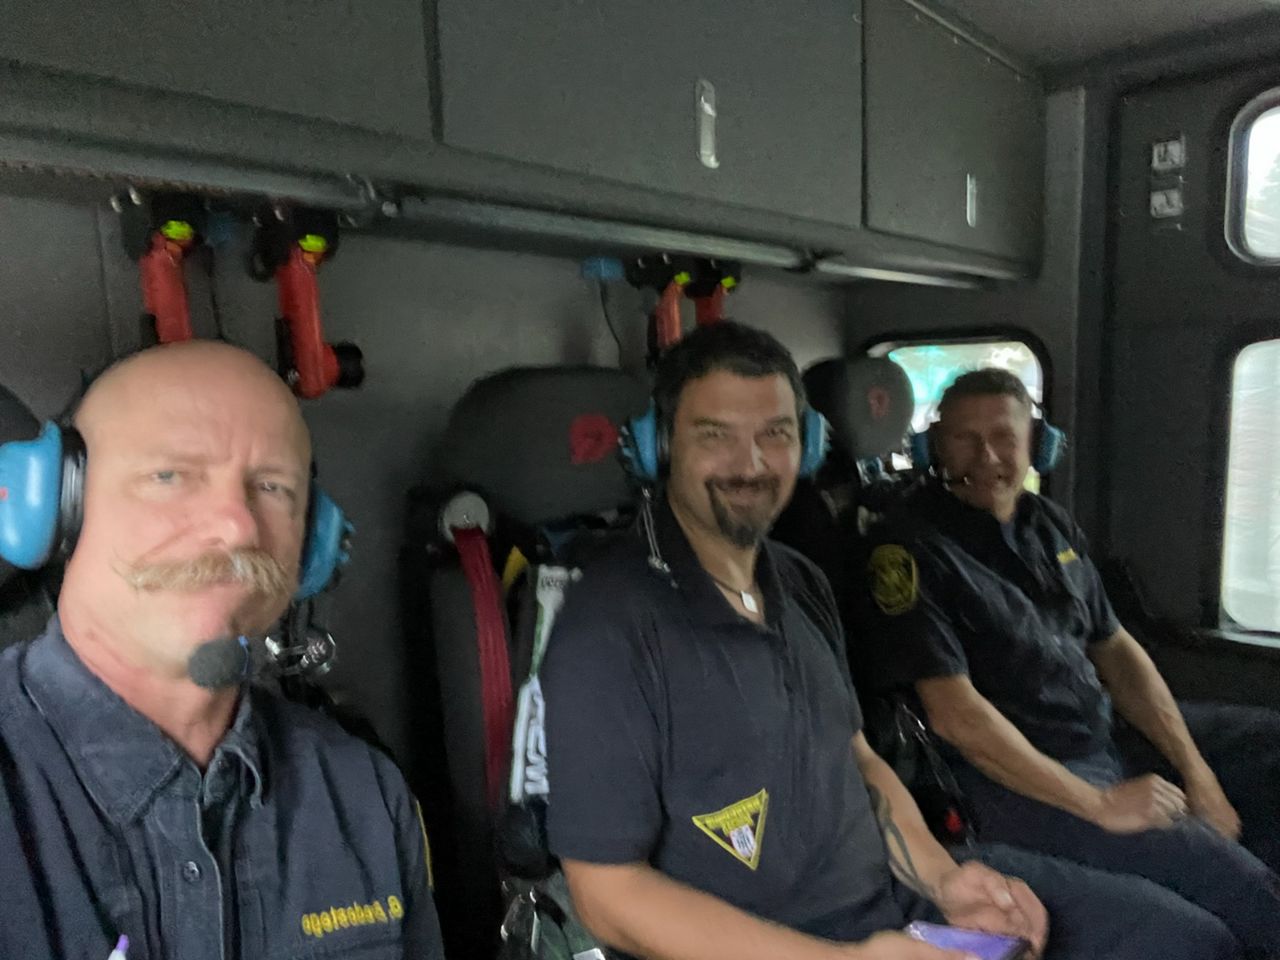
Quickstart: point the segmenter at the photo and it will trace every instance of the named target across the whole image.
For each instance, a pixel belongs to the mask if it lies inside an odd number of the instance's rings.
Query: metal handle
[[[970,173],[966,177],[966,222],[970,228],[976,228],[978,224],[978,182],[976,176]]]
[[[717,169],[720,164],[717,154],[716,123],[717,115],[715,86],[709,81],[701,77],[696,84],[696,110],[698,130],[698,146],[700,162],[709,169]]]

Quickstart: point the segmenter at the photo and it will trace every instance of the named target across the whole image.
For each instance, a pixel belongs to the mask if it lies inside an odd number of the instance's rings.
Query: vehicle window
[[[1043,401],[1044,376],[1040,360],[1029,345],[1021,341],[1004,339],[899,344],[895,342],[885,342],[872,347],[869,353],[875,356],[887,356],[905,369],[912,383],[915,403],[912,431],[923,432],[935,418],[938,404],[944,391],[961,373],[984,367],[997,367],[1013,371],[1023,382],[1037,404]],[[1028,489],[1039,491],[1039,478],[1032,469],[1027,480]],[[908,467],[910,463],[905,454],[895,457],[895,466]]]
[[[1254,101],[1240,114],[1232,128],[1231,207],[1237,225],[1230,233],[1231,243],[1241,257],[1255,263],[1280,265],[1280,90],[1275,90]]]
[[[1250,345],[1239,353],[1233,371],[1226,494],[1221,605],[1226,622],[1248,629],[1280,633],[1280,338]]]

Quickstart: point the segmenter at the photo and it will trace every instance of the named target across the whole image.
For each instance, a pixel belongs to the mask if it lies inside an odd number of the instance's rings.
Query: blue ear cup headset
[[[20,569],[37,569],[75,539],[80,527],[85,457],[84,447],[76,430],[60,430],[55,424],[47,423],[37,438],[27,441],[15,441],[0,445],[0,558]]]
[[[622,433],[622,454],[632,475],[640,482],[652,485],[659,481],[666,463],[668,451],[668,440],[665,430],[660,426],[656,406],[652,401],[644,414],[628,421]],[[825,460],[830,444],[830,427],[825,418],[814,408],[806,406],[801,416],[801,439],[802,449],[799,473],[800,477],[812,477],[819,469]]]
[[[18,568],[34,569],[71,550],[81,526],[86,458],[84,443],[75,429],[47,423],[38,437],[28,441],[15,441],[0,445],[0,558]],[[349,541],[354,529],[335,502],[313,482],[309,501],[307,531],[294,601],[307,600],[324,590],[349,558]]]
[[[1048,473],[1057,467],[1065,454],[1068,445],[1066,432],[1053,425],[1042,417],[1033,420],[1032,445],[1032,465],[1041,476]]]
[[[1033,419],[1031,441],[1031,466],[1041,475],[1048,474],[1061,462],[1068,444],[1066,433],[1041,417]],[[910,437],[910,448],[914,466],[926,471],[934,465],[933,446],[933,433],[936,423],[921,433],[913,433]]]
[[[310,490],[307,528],[299,574],[299,584],[294,596],[295,601],[307,600],[322,592],[333,583],[338,573],[350,560],[349,547],[355,529],[335,501],[313,481]]]

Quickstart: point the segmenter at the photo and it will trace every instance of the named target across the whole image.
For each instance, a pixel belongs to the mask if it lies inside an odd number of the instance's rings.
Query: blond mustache
[[[135,589],[145,591],[192,591],[212,586],[232,584],[248,587],[255,593],[265,596],[276,596],[290,592],[289,577],[281,564],[265,551],[249,548],[209,553],[190,560],[140,565],[123,572],[122,577]]]

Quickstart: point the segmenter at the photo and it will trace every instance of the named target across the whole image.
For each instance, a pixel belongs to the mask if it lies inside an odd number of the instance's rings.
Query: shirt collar
[[[87,668],[67,642],[55,614],[42,635],[27,649],[23,666],[24,689],[58,736],[83,784],[103,810],[120,824],[136,820],[144,813],[158,792],[186,765],[194,766],[186,754],[151,721],[132,708]],[[216,749],[214,756],[236,756],[248,770],[252,781],[252,802],[260,805],[263,783],[259,729],[250,696],[241,696],[233,724]]]
[[[253,706],[254,698],[262,693],[246,685],[239,700],[235,717],[223,739],[215,750],[214,758],[234,756],[242,763],[250,778],[250,802],[255,807],[261,806],[265,782],[263,755],[263,734],[259,721],[260,711]]]
[[[987,511],[969,505],[946,489],[941,482],[928,484],[925,489],[933,519],[948,532],[968,542],[975,538],[983,538],[988,542],[1008,542],[1002,524]],[[1017,502],[1010,533],[1017,533],[1033,520],[1036,506],[1034,495],[1023,491]]]
[[[656,538],[662,558],[668,566],[676,586],[684,597],[695,620],[707,625],[739,625],[751,624],[736,611],[700,563],[684,531],[665,497],[657,498],[653,508]],[[775,547],[765,538],[758,549],[755,577],[764,599],[766,624],[773,627],[781,620],[788,600],[778,581]]]

